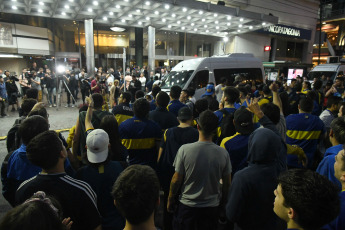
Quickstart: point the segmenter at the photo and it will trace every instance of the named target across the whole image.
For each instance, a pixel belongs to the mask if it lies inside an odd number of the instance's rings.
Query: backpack
[[[20,137],[18,133],[18,132],[20,125],[21,124],[14,124],[8,132],[7,135],[6,143],[7,151],[10,152],[11,152],[19,148],[21,144]]]
[[[221,134],[218,138],[216,143],[219,145],[220,145],[222,141],[225,137],[229,137],[234,135],[236,132],[235,127],[233,122],[234,118],[234,113],[230,113],[225,109],[221,109],[223,110],[219,110],[223,113],[223,118],[220,125],[221,130]]]

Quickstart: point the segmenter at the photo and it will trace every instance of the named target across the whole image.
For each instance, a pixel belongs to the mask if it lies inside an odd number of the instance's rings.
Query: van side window
[[[203,71],[198,71],[195,75],[190,85],[191,86],[196,89],[198,89],[206,87],[209,79],[209,70],[201,70]]]
[[[240,68],[236,69],[214,69],[214,76],[216,81],[216,85],[220,84],[222,78],[224,77],[228,79],[230,84],[232,85],[236,76],[239,75],[241,75],[243,80],[251,81],[254,80],[258,82],[262,82],[263,80],[262,72],[260,68]]]

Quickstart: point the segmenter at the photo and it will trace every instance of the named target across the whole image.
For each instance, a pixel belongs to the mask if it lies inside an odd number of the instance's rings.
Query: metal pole
[[[79,48],[78,46],[79,50],[79,61],[80,67],[79,67],[81,71],[82,67],[82,63],[81,52],[80,37],[80,24],[78,21],[78,42]]]
[[[124,83],[124,92],[126,92],[126,82],[125,78],[126,74],[125,76],[126,68],[126,48],[123,48],[123,69]]]
[[[149,26],[148,29],[148,68],[149,73],[150,71],[154,71],[155,67],[155,28],[151,26]]]
[[[322,25],[322,4],[320,1],[320,11],[319,26],[320,29],[319,34],[319,42],[318,57],[318,65],[320,64],[321,52],[321,45],[322,45],[321,41]]]
[[[86,59],[86,63],[87,67],[88,77],[93,77],[95,73],[95,67],[94,48],[94,43],[93,24],[93,19],[87,19],[89,20],[85,20],[85,39]]]

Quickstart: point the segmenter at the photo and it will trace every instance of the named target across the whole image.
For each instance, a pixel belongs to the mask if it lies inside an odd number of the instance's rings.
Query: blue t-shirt
[[[160,126],[156,123],[150,120],[146,119],[140,119],[135,116],[121,123],[119,127],[119,134],[123,145],[127,148],[129,156],[129,164],[139,164],[148,165],[155,168],[157,160],[156,141],[161,139],[161,130]]]
[[[304,151],[308,158],[308,169],[313,165],[314,157],[319,139],[323,136],[326,130],[324,124],[319,117],[308,113],[301,113],[299,114],[293,114],[286,117],[286,122],[287,132],[286,143],[292,145],[297,145],[301,147]],[[287,157],[288,166],[296,168],[301,168],[303,167],[301,163],[298,163],[298,156],[290,154]]]
[[[345,228],[345,190],[343,190],[339,193],[340,203],[340,212],[337,218],[328,224],[322,227],[322,230],[344,230]]]
[[[172,113],[177,117],[178,115],[179,108],[180,110],[181,108],[187,106],[178,100],[173,100],[171,101],[170,102],[167,107],[167,110]]]

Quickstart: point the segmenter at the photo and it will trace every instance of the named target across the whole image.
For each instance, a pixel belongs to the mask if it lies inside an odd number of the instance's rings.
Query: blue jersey
[[[318,116],[313,115],[308,113],[302,113],[298,114],[293,114],[286,117],[286,122],[287,132],[286,143],[292,145],[297,145],[301,147],[304,151],[308,158],[308,169],[312,166],[314,159],[314,155],[316,151],[319,139],[323,136],[325,132],[325,128],[323,123]],[[291,155],[291,154],[287,156],[288,166],[297,168],[301,168],[303,167],[301,163],[298,163],[298,159],[296,155]]]
[[[148,165],[155,168],[157,160],[156,141],[161,139],[161,128],[154,122],[150,120],[146,119],[140,119],[135,116],[121,123],[119,127],[119,134],[123,145],[127,148],[129,156],[129,164],[139,164]]]
[[[179,109],[180,109],[185,106],[187,106],[178,100],[173,100],[171,101],[170,102],[167,107],[167,110],[172,113],[173,113],[177,118],[178,114]]]

